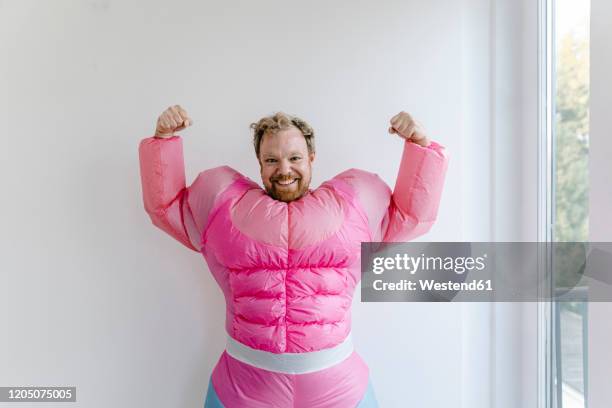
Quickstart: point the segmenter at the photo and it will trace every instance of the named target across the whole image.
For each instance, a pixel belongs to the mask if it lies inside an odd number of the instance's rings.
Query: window
[[[552,240],[556,242],[588,241],[588,191],[589,109],[589,32],[590,0],[552,0],[552,7],[552,101],[552,210]],[[585,297],[584,301],[571,302],[557,301],[552,306],[553,319],[552,364],[552,406],[558,408],[586,408],[587,382],[587,350],[588,304]],[[564,265],[572,264],[571,254],[562,254],[554,259]],[[553,287],[566,287],[563,276],[559,276]]]

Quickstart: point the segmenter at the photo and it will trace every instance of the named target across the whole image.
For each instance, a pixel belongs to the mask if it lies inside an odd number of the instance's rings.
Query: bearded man
[[[280,407],[315,408],[377,407],[368,367],[354,349],[351,334],[351,307],[353,294],[360,279],[360,243],[372,241],[408,241],[427,232],[435,222],[448,162],[445,148],[430,139],[408,113],[402,111],[390,119],[388,131],[403,138],[403,154],[393,192],[376,174],[356,169],[344,171],[313,190],[310,186],[315,156],[314,131],[303,119],[279,112],[251,124],[254,146],[264,188],[230,167],[222,166],[201,172],[190,186],[186,186],[181,137],[175,134],[194,123],[182,106],[174,105],[165,110],[158,119],[155,135],[141,141],[139,150],[144,206],[153,223],[192,250],[202,253],[226,300],[226,346],[211,375],[205,402],[205,408]]]

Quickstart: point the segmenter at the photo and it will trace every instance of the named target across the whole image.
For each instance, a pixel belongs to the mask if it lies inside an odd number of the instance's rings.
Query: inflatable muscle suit
[[[212,372],[205,407],[250,408],[269,407],[324,408],[377,407],[369,378],[369,369],[353,348],[351,340],[351,306],[354,290],[360,279],[360,242],[365,241],[408,241],[427,232],[436,218],[448,161],[444,148],[433,141],[427,148],[406,140],[394,192],[377,175],[354,168],[343,172],[297,200],[286,203],[271,198],[258,184],[229,167],[223,166],[201,172],[190,186],[186,188],[182,143],[179,135],[167,139],[147,138],[141,141],[139,149],[144,205],[154,224],[191,249],[202,253],[226,300],[226,316],[227,346]]]

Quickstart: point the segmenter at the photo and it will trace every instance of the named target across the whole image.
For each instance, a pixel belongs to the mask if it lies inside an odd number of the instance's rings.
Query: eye
[[[298,156],[294,156],[289,159],[292,161],[298,161],[302,158]]]
[[[276,159],[269,158],[264,161],[267,163],[275,163],[276,161]]]

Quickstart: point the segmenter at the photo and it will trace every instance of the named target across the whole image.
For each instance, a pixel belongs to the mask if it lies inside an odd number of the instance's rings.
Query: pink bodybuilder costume
[[[212,373],[206,403],[206,407],[249,408],[268,407],[339,408],[377,406],[373,396],[369,397],[369,368],[352,347],[351,335],[351,306],[354,290],[360,279],[360,242],[365,241],[408,241],[427,232],[435,221],[448,162],[444,147],[434,142],[426,148],[406,140],[394,192],[376,175],[357,169],[348,169],[297,200],[287,203],[273,199],[256,183],[226,165],[199,173],[192,185],[186,188],[182,143],[179,135],[167,139],[147,138],[141,141],[139,149],[144,205],[154,224],[191,249],[202,253],[226,300],[226,317],[227,345]]]

